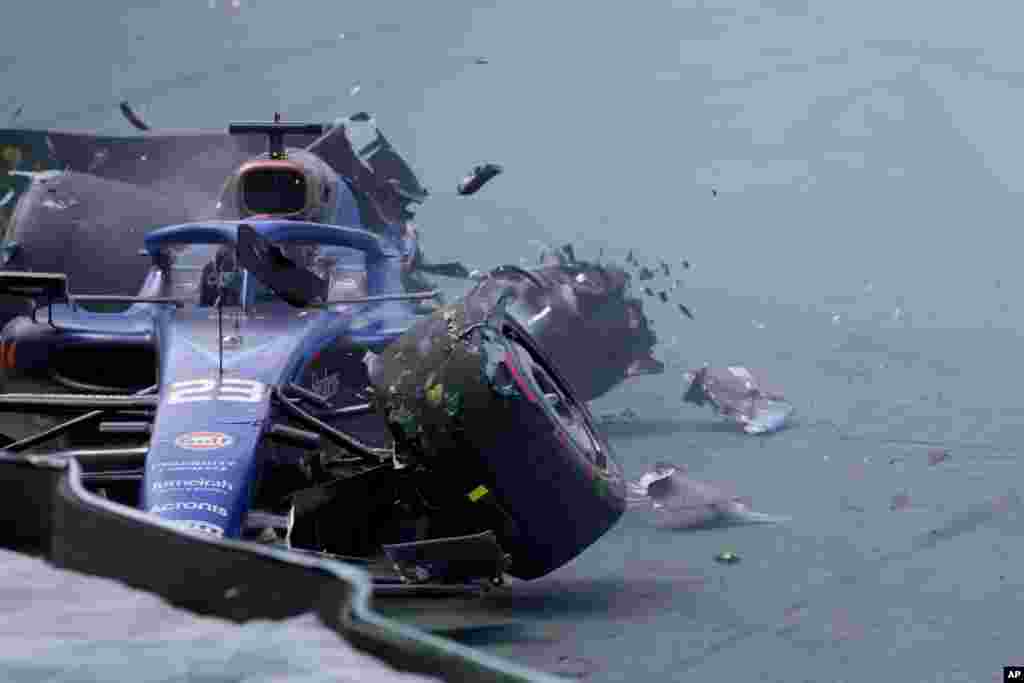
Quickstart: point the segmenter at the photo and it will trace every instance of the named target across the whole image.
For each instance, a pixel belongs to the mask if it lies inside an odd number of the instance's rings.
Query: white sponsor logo
[[[224,527],[200,521],[188,520],[179,521],[175,520],[170,522],[176,526],[191,530],[199,531],[205,533],[218,537],[223,537],[225,533]]]
[[[184,489],[200,489],[224,491],[233,491],[233,484],[225,480],[193,479],[191,480],[177,480],[154,482],[152,485],[152,491],[162,491]]]
[[[334,397],[338,392],[340,388],[340,377],[338,372],[328,374],[325,370],[314,370],[313,375],[312,389],[316,393],[328,399]]]
[[[154,505],[150,510],[151,513],[160,514],[167,512],[183,511],[203,511],[212,513],[224,517],[228,516],[227,508],[209,503],[188,501],[190,502],[177,502]]]
[[[179,471],[214,471],[223,472],[234,466],[237,461],[233,460],[180,460],[178,461],[167,461],[155,463],[153,467],[158,470]]]
[[[175,445],[181,448],[189,450],[212,450],[224,448],[233,444],[234,440],[231,436],[220,432],[192,432],[179,435],[175,440]]]

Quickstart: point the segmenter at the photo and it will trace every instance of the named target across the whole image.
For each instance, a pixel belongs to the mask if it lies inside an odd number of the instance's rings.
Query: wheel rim
[[[603,470],[607,469],[608,459],[582,405],[575,399],[560,379],[547,369],[547,364],[516,334],[511,334],[506,332],[524,370],[528,372],[530,381],[538,388],[538,400],[543,402],[563,431],[576,447],[594,465]]]

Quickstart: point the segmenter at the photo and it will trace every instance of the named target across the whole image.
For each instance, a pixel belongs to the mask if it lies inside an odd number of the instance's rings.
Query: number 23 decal
[[[261,382],[234,378],[223,378],[219,383],[213,379],[199,379],[182,381],[171,384],[168,400],[168,405],[216,400],[231,402],[258,403],[263,399],[267,386]]]

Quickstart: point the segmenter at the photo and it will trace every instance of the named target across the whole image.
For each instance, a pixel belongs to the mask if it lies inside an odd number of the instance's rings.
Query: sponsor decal
[[[238,462],[232,459],[230,460],[188,460],[166,461],[153,463],[152,467],[156,470],[175,471],[209,471],[224,472],[233,467]]]
[[[221,506],[204,502],[186,501],[188,502],[176,502],[154,505],[150,510],[151,513],[160,514],[167,512],[186,511],[203,511],[212,513],[223,517],[227,517],[228,513],[227,509]]]
[[[328,374],[327,370],[314,370],[312,376],[312,390],[316,393],[328,399],[333,398],[338,392],[340,388],[340,375],[336,372]]]
[[[188,403],[213,401],[251,403],[258,403],[262,401],[267,392],[266,385],[260,382],[238,378],[224,378],[219,380],[209,378],[180,381],[171,384],[167,396],[167,405],[176,405]]]
[[[199,451],[215,450],[227,447],[234,443],[234,439],[230,435],[219,432],[203,432],[193,432],[182,434],[175,438],[175,445],[180,448],[188,450]]]
[[[199,479],[162,481],[154,482],[151,487],[154,492],[158,492],[180,490],[214,490],[225,493],[233,490],[234,487],[232,483],[226,480],[213,480],[203,478]]]
[[[206,533],[218,537],[224,537],[225,531],[223,527],[206,522],[193,520],[170,520],[173,525],[187,529]]]

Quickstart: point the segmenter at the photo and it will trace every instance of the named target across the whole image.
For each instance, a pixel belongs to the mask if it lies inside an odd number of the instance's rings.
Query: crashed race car
[[[0,292],[33,300],[32,313],[10,321],[0,339],[5,394],[0,395],[0,411],[26,414],[19,433],[5,436],[8,452],[35,450],[52,443],[83,466],[85,484],[115,501],[138,508],[195,533],[281,543],[295,550],[372,561],[386,556],[402,580],[418,583],[451,583],[540,577],[568,562],[608,531],[625,511],[625,481],[611,449],[595,429],[590,412],[529,332],[505,311],[513,291],[482,316],[471,316],[464,304],[448,305],[428,316],[416,315],[410,304],[432,294],[403,292],[400,247],[386,237],[356,228],[277,219],[188,223],[152,231],[144,240],[152,265],[138,296],[75,295],[63,274],[0,272]],[[104,303],[129,304],[123,312],[94,312],[83,306]],[[348,282],[361,277],[366,292],[353,291]]]
[[[743,366],[730,366],[723,369],[715,369],[705,366],[697,370],[685,373],[685,379],[691,384],[683,396],[684,402],[700,406],[710,403],[718,414],[737,425],[747,434],[768,434],[785,428],[794,412],[794,408],[780,391],[767,388],[753,372]]]
[[[125,104],[121,110],[143,134],[134,136],[104,136],[59,130],[0,131],[5,161],[19,180],[32,179],[21,191],[0,247],[0,267],[7,270],[66,273],[77,294],[136,293],[149,270],[148,256],[140,251],[143,238],[159,226],[211,219],[234,220],[284,219],[363,228],[390,241],[400,249],[404,290],[429,292],[435,288],[425,275],[468,279],[472,273],[460,261],[432,263],[423,256],[420,232],[413,221],[415,208],[430,196],[407,163],[377,128],[371,115],[362,112],[330,124],[240,124],[226,131],[153,131]],[[657,341],[639,299],[629,293],[629,278],[621,268],[576,259],[570,246],[531,268],[506,267],[481,275],[468,296],[467,312],[477,322],[509,286],[518,294],[509,312],[553,359],[583,401],[595,399],[630,377],[664,372],[664,365],[652,356]],[[29,310],[23,298],[0,296],[0,324]],[[495,164],[479,167],[458,193],[468,194],[494,175]],[[357,272],[350,287],[365,294],[366,286]],[[261,135],[271,136],[271,149],[260,153]],[[425,311],[436,307],[435,300],[416,301]],[[20,170],[45,166],[62,170],[41,172]],[[284,147],[284,136],[299,147]]]

